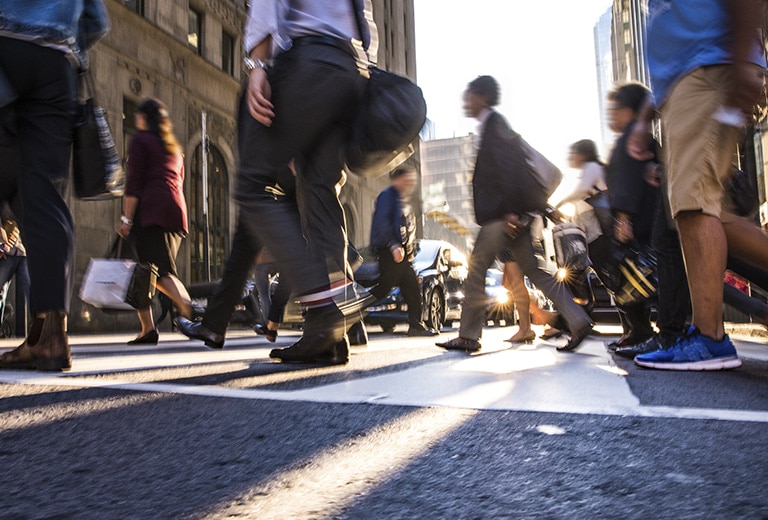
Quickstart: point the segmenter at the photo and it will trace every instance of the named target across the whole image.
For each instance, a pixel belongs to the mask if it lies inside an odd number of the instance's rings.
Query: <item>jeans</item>
[[[26,315],[28,306],[30,282],[28,270],[27,258],[24,256],[5,256],[0,261],[0,325],[4,321],[5,315],[8,291],[10,287],[11,280],[15,277],[16,282],[15,291],[16,296],[14,309],[15,317],[15,333],[16,337],[25,335],[27,327],[26,320]]]
[[[403,298],[408,307],[408,322],[410,327],[418,328],[422,327],[422,296],[417,276],[410,262],[406,260],[396,263],[389,249],[378,249],[380,277],[378,285],[373,288],[370,293],[380,299],[388,295],[393,287],[399,287]]]
[[[246,124],[247,146],[240,148],[241,159],[236,198],[250,215],[260,215],[274,204],[262,200],[263,183],[279,179],[292,159],[296,168],[296,195],[301,230],[294,236],[281,241],[291,254],[298,254],[306,236],[307,252],[301,255],[302,263],[290,277],[297,291],[326,289],[331,281],[330,272],[351,276],[346,259],[347,240],[345,218],[336,190],[341,179],[344,160],[344,146],[348,138],[354,113],[365,84],[352,55],[332,46],[319,44],[296,46],[276,58],[274,67],[269,74],[275,117],[270,127],[262,126],[241,111],[241,124]],[[274,255],[281,254],[271,241],[266,241]],[[288,229],[280,224],[280,236],[288,235]]]
[[[74,231],[72,217],[63,196],[68,186],[76,97],[76,74],[71,64],[62,52],[27,42],[0,37],[0,66],[19,96],[11,106],[15,114],[21,163],[19,184],[24,210],[21,222],[22,236],[27,249],[30,279],[30,309],[33,314],[56,310],[68,310],[71,290],[70,281],[74,247]]]
[[[491,266],[500,252],[507,248],[529,280],[549,298],[564,317],[572,332],[591,326],[591,320],[581,306],[574,302],[570,290],[543,269],[536,256],[530,229],[525,230],[514,239],[506,234],[506,221],[496,221],[482,226],[477,238],[469,262],[469,271],[465,286],[465,298],[463,304],[459,335],[463,338],[477,340],[481,337],[487,310],[487,297],[485,291],[486,272]]]

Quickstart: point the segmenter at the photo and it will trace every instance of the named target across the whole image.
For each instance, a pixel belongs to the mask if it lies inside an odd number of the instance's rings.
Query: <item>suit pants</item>
[[[465,298],[463,305],[459,335],[463,338],[475,340],[480,339],[487,312],[487,297],[485,291],[486,272],[493,264],[498,254],[507,248],[530,281],[549,298],[564,317],[573,332],[591,325],[591,320],[582,307],[573,301],[573,296],[566,286],[559,282],[542,268],[536,256],[530,229],[527,229],[513,239],[506,232],[506,222],[500,220],[483,225],[478,235],[469,262],[469,271],[465,286]]]
[[[301,232],[292,238],[291,251],[298,250],[298,241],[307,240],[307,253],[301,256],[307,269],[300,269],[291,279],[298,293],[303,293],[298,285],[315,290],[327,288],[331,281],[329,274],[351,276],[345,256],[347,243],[345,216],[337,194],[337,186],[342,178],[342,169],[345,161],[344,148],[351,130],[352,119],[365,84],[352,55],[331,45],[297,45],[276,58],[274,67],[269,74],[275,116],[270,128],[259,124],[247,114],[241,116],[241,124],[248,124],[245,147],[240,148],[241,160],[236,197],[243,207],[250,207],[260,195],[261,183],[276,179],[292,160],[296,166],[296,199],[301,220]],[[278,248],[269,243],[270,250],[277,256]],[[289,232],[285,228],[280,230],[283,235]]]
[[[30,309],[33,314],[56,310],[68,310],[71,290],[71,270],[74,248],[74,228],[72,218],[64,197],[69,181],[74,118],[76,105],[76,73],[63,52],[18,40],[0,37],[0,66],[18,94],[18,99],[9,106],[15,113],[20,158],[19,187],[24,209],[21,225],[22,235],[27,251],[30,277]]]
[[[422,297],[417,276],[411,263],[406,260],[396,263],[389,249],[382,249],[378,250],[380,277],[379,284],[369,292],[378,298],[386,297],[393,287],[399,287],[404,300],[408,307],[408,322],[410,327],[420,328],[422,324]]]
[[[251,268],[260,249],[260,241],[250,241],[242,212],[239,216],[229,256],[226,261],[221,281],[213,295],[209,300],[203,319],[203,326],[215,333],[224,335],[228,326],[233,311],[240,299]]]

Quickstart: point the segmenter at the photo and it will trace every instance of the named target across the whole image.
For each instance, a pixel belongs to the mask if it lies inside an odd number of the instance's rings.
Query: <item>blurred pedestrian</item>
[[[255,271],[255,284],[257,289],[260,306],[260,319],[254,326],[254,330],[257,334],[265,336],[269,342],[276,342],[279,326],[283,320],[285,308],[292,292],[292,286],[287,276],[280,276],[278,265],[267,248],[263,248],[259,256]],[[277,280],[277,284],[273,284],[273,277]],[[273,294],[273,285],[276,286]]]
[[[546,209],[548,196],[530,172],[527,157],[523,150],[520,135],[514,132],[503,117],[493,109],[499,103],[500,95],[497,81],[489,76],[481,76],[471,82],[464,94],[465,114],[480,121],[480,142],[473,179],[474,206],[476,219],[481,228],[469,261],[469,271],[465,286],[465,298],[462,309],[459,337],[436,345],[446,349],[477,353],[481,348],[480,339],[486,315],[487,297],[485,291],[486,272],[503,249],[508,249],[523,272],[558,308],[568,322],[572,335],[570,341],[560,350],[573,350],[592,332],[592,323],[585,311],[573,300],[573,296],[564,284],[560,284],[544,270],[536,256],[531,229],[536,213]]]
[[[673,4],[672,0],[649,0],[647,56],[656,102],[649,97],[627,146],[630,153],[641,159],[649,155],[650,124],[657,105],[661,112],[671,211],[679,230],[693,309],[692,326],[671,348],[637,356],[634,361],[642,367],[672,370],[718,370],[739,367],[741,363],[734,346],[724,331],[722,312],[722,285],[728,253],[764,268],[768,263],[768,238],[752,223],[723,209],[724,184],[729,175],[739,139],[758,102],[765,101],[765,53],[763,35],[764,3],[759,0],[707,0],[702,2]]]
[[[241,131],[247,146],[241,147],[236,196],[247,221],[249,237],[260,247],[266,245],[279,262],[281,274],[289,278],[300,300],[307,308],[303,337],[292,347],[272,350],[269,356],[287,362],[346,362],[347,354],[338,355],[338,346],[351,323],[360,319],[358,303],[347,262],[346,224],[336,187],[341,180],[345,148],[356,108],[362,96],[370,56],[376,57],[376,28],[370,16],[372,12],[370,0],[277,2],[268,0],[252,0],[245,33],[246,67],[250,69],[244,111],[240,115]],[[285,196],[281,188],[287,165],[295,159],[297,201]]]
[[[73,134],[73,123],[77,100],[76,71],[88,68],[85,51],[105,35],[108,29],[107,12],[101,0],[60,0],[52,7],[51,2],[31,2],[27,0],[3,0],[0,16],[0,74],[7,80],[3,94],[15,116],[20,155],[19,184],[24,211],[21,229],[27,250],[30,276],[30,307],[33,319],[28,336],[22,345],[0,356],[0,367],[59,371],[71,368],[71,356],[66,331],[66,318],[69,307],[71,263],[73,259],[74,233],[72,218],[64,198],[68,183]]]
[[[16,337],[22,337],[26,332],[26,317],[28,309],[29,295],[29,288],[30,284],[26,251],[21,239],[18,223],[10,208],[9,202],[0,200],[0,324],[4,323],[7,307],[7,298],[11,283],[15,277],[15,305],[14,309],[15,319],[14,329]]]
[[[175,137],[167,107],[157,99],[147,99],[138,106],[135,113],[135,123],[138,133],[131,139],[128,152],[128,170],[122,216],[117,233],[125,239],[132,233],[135,239],[136,250],[139,262],[150,262],[158,268],[157,288],[174,302],[178,313],[190,319],[192,313],[190,296],[177,276],[176,259],[182,240],[187,233],[187,208],[183,187],[185,170],[181,147]],[[141,325],[141,331],[137,338],[127,344],[157,344],[159,337],[152,314],[152,308],[137,309]]]
[[[369,293],[378,299],[386,297],[394,287],[398,287],[408,308],[408,336],[434,336],[438,334],[437,330],[428,329],[422,321],[422,293],[417,276],[413,268],[413,262],[416,252],[416,219],[411,202],[418,180],[416,169],[411,166],[401,166],[390,174],[391,185],[380,193],[377,199],[371,225],[370,248],[378,254],[380,278],[379,282]]]
[[[610,129],[618,135],[606,169],[606,179],[609,203],[614,219],[613,238],[619,250],[652,249],[653,226],[656,219],[660,197],[658,184],[648,179],[647,172],[659,162],[655,154],[644,160],[638,160],[627,153],[626,142],[636,123],[642,106],[650,91],[640,83],[628,83],[617,87],[608,94],[608,116]],[[650,318],[651,312],[649,301],[639,301],[618,306],[624,329],[624,333],[620,339],[609,346],[615,349],[641,343],[652,337],[654,333]],[[604,259],[598,257],[594,259],[599,275],[603,265]]]

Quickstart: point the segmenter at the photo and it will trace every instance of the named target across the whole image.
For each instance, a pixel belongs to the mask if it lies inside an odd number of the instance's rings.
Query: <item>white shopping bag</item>
[[[135,310],[132,306],[125,302],[126,297],[136,264],[133,260],[122,259],[91,259],[83,280],[80,292],[80,298],[85,302],[98,308],[117,310]]]

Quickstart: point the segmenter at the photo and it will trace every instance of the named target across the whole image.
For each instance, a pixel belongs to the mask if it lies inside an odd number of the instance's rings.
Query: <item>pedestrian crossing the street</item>
[[[268,357],[270,346],[250,335],[230,340],[222,351],[212,351],[178,338],[163,343],[157,348],[131,348],[115,344],[87,344],[74,340],[74,364],[71,372],[60,374],[19,371],[0,371],[0,383],[78,388],[108,388],[119,390],[239,399],[423,407],[440,407],[475,410],[521,411],[616,416],[657,417],[735,421],[768,422],[768,412],[761,410],[643,405],[628,383],[629,372],[618,365],[604,347],[605,337],[592,336],[576,353],[558,353],[552,344],[540,340],[532,345],[510,346],[502,341],[509,329],[488,329],[485,334],[483,352],[473,355],[442,351],[424,339],[372,335],[368,347],[353,349],[350,364],[343,367],[313,368],[274,364]],[[271,366],[281,369],[276,376],[280,381],[300,381],[311,373],[312,377],[325,373],[345,374],[344,378],[334,377],[324,384],[266,387],[259,383],[258,373],[245,378],[249,372]],[[244,373],[240,386],[230,380],[225,384],[177,382],[167,372],[181,369],[202,371],[209,374]],[[363,362],[369,357],[383,357],[406,349],[411,362],[398,362],[396,367],[381,367],[371,371]]]

